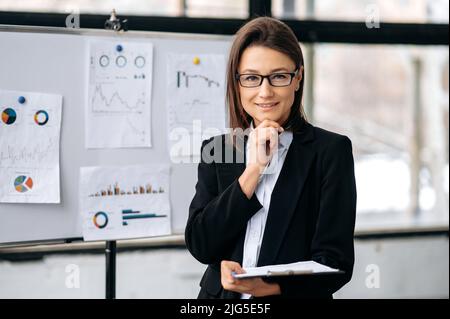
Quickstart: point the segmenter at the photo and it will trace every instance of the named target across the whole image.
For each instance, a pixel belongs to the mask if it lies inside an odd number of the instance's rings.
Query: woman
[[[351,279],[354,261],[353,236],[356,206],[356,192],[351,142],[348,138],[313,126],[306,121],[302,106],[304,71],[302,51],[292,30],[279,20],[263,17],[248,22],[237,33],[230,52],[227,74],[227,101],[229,106],[230,120],[234,133],[213,138],[202,144],[202,159],[199,165],[196,192],[191,204],[185,234],[187,248],[196,259],[208,265],[200,284],[201,288],[199,298],[244,298],[273,296],[301,298],[328,298]],[[234,279],[232,273],[244,273],[242,268],[296,262],[311,260],[345,271],[345,275],[292,276],[267,279]],[[242,132],[247,129],[248,135]]]

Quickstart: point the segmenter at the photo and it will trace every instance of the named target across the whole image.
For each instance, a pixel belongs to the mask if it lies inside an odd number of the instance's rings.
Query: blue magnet
[[[117,51],[120,52],[124,49],[123,48],[121,45],[117,45],[116,48]]]
[[[18,101],[20,104],[24,104],[26,100],[24,96],[20,96],[18,99]]]

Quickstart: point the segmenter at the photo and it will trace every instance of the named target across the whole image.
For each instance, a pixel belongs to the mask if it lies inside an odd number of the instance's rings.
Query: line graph
[[[99,41],[90,43],[90,52],[91,62],[89,69],[88,94],[86,100],[86,121],[87,125],[85,141],[88,148],[144,147],[151,147],[150,133],[151,117],[150,108],[151,104],[153,47],[151,43],[128,42],[122,44],[124,50],[116,53],[117,40]]]
[[[111,95],[107,96],[104,92],[103,85],[97,83],[92,94],[91,105],[91,109],[93,113],[125,113],[127,114],[131,112],[141,114],[146,102],[145,91],[142,91],[140,95],[135,102],[130,102],[126,99],[121,96],[117,90],[112,86],[113,91]]]
[[[188,147],[183,149],[179,149],[177,143],[184,143],[185,136],[192,140],[196,137],[197,133],[209,130],[220,131],[225,128],[225,71],[226,59],[224,55],[220,54],[182,54],[174,53],[169,56],[167,72],[168,83],[167,84],[167,105],[168,133],[173,138],[169,143],[176,148],[170,150],[178,149],[179,151],[173,151],[174,157],[194,155],[192,148]],[[177,136],[182,138],[175,142]]]
[[[203,101],[196,99],[191,102],[187,102],[176,106],[170,107],[170,115],[171,127],[186,127],[190,129],[192,128],[193,122],[195,120],[204,120],[206,115],[207,117],[209,114],[210,122],[214,120],[211,116],[213,117],[214,112],[211,108],[211,104],[207,101]]]
[[[0,166],[4,167],[7,166],[13,167],[20,166],[28,166],[31,164],[35,165],[38,164],[45,164],[49,162],[54,157],[54,153],[58,151],[58,141],[54,138],[48,138],[48,139],[35,144],[34,146],[26,145],[21,147],[17,147],[17,145],[7,145],[2,149],[0,149]]]
[[[220,87],[220,83],[216,81],[212,80],[206,76],[199,74],[194,74],[190,75],[184,71],[177,71],[177,88],[184,86],[185,88],[189,88],[190,79],[199,79],[203,80],[203,82],[207,83],[207,86],[211,88],[213,84],[216,88]]]
[[[140,129],[137,127],[138,123],[136,120],[134,121],[131,120],[130,117],[127,117],[126,120],[129,130],[127,130],[128,134],[131,134],[131,136],[137,138],[139,141],[144,142],[145,142],[146,134],[146,130],[144,129]]]

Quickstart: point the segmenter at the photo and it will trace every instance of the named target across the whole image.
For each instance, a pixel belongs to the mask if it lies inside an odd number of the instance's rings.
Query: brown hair
[[[301,72],[301,67],[304,65],[303,54],[297,39],[292,30],[284,23],[276,19],[268,17],[259,17],[247,23],[238,30],[230,51],[227,69],[227,89],[226,98],[229,108],[230,126],[233,130],[237,128],[245,129],[249,127],[252,119],[250,115],[245,112],[240,100],[238,84],[236,77],[241,57],[245,49],[251,46],[261,46],[276,50],[289,56],[294,62],[297,68]],[[285,123],[281,123],[285,129],[293,131],[299,131],[305,122],[307,122],[302,103],[304,80],[304,70],[303,72],[299,90],[296,91],[294,100],[289,117]]]

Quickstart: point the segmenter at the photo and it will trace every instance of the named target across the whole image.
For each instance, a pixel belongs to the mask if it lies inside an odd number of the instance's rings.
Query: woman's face
[[[299,70],[298,75],[294,77],[290,85],[282,87],[274,87],[269,84],[268,78],[265,78],[260,86],[251,88],[245,87],[239,84],[239,91],[242,105],[244,109],[253,119],[255,127],[259,125],[263,120],[267,119],[275,121],[281,125],[288,119],[295,96],[295,91],[298,90],[301,79],[302,70]],[[267,75],[275,73],[291,72],[295,72],[295,64],[290,57],[278,51],[262,46],[253,46],[245,49],[242,55],[238,69],[238,74],[252,74]]]

